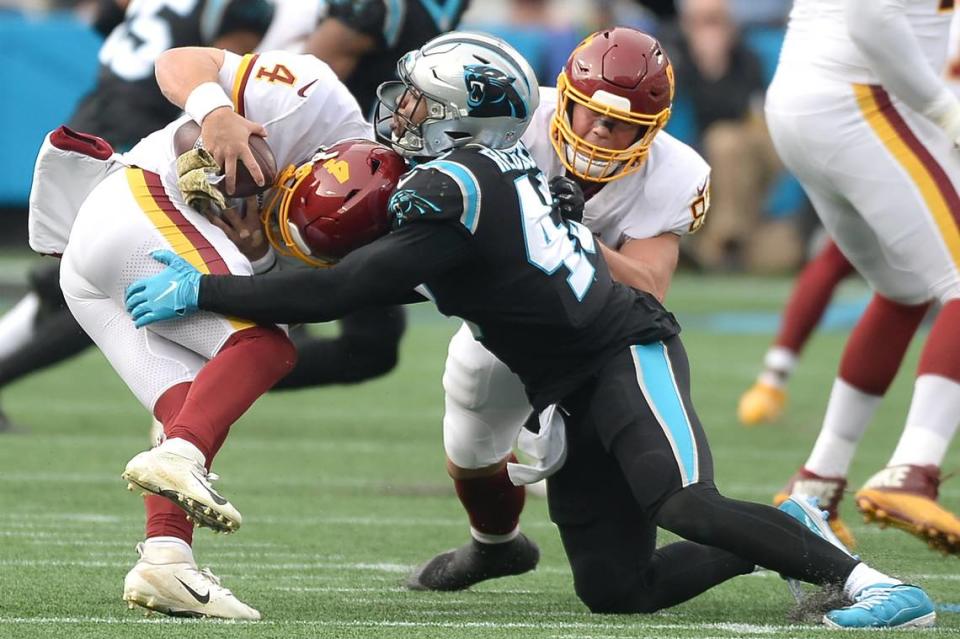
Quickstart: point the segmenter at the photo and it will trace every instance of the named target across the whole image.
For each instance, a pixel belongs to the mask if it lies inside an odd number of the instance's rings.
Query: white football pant
[[[165,390],[182,382],[192,381],[202,366],[215,355],[232,334],[253,324],[203,312],[187,318],[157,323],[145,329],[136,329],[125,309],[124,296],[126,287],[138,279],[159,273],[165,266],[151,258],[152,251],[167,249],[181,256],[204,273],[251,275],[252,271],[249,262],[220,230],[180,200],[169,197],[155,174],[131,168],[112,173],[90,193],[80,210],[71,232],[61,268],[61,287],[70,310],[141,403],[151,412],[156,401]]]
[[[944,303],[960,296],[960,229],[960,197],[956,194],[960,179],[960,152],[939,128],[875,85],[860,85],[819,77],[823,74],[791,66],[779,68],[766,97],[766,114],[771,136],[784,163],[800,181],[827,230],[849,260],[878,293],[896,302],[913,306],[934,298]]]
[[[474,338],[468,326],[464,324],[451,340],[443,376],[443,385],[445,393],[444,444],[447,457],[458,467],[466,469],[479,469],[496,464],[510,454],[521,428],[532,410],[520,379]]]

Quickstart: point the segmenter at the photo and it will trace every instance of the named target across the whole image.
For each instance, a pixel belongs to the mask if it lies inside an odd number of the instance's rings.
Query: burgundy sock
[[[822,251],[807,264],[796,280],[790,297],[785,307],[781,326],[774,344],[788,349],[797,355],[801,352],[813,330],[819,322],[838,284],[855,270],[832,241],[829,241]]]
[[[468,514],[471,525],[474,529],[482,533],[494,535],[504,535],[513,531],[517,526],[525,501],[526,488],[511,484],[505,466],[493,476],[462,480],[454,480],[457,495]],[[510,461],[516,461],[516,457],[511,455]]]
[[[176,537],[191,545],[193,536],[193,526],[186,520],[186,516],[183,510],[166,498],[154,495],[150,495],[144,498],[146,517],[145,538],[164,536]],[[156,419],[165,425],[170,424],[179,412],[191,387],[191,383],[186,382],[174,386],[165,391],[156,402],[154,409],[154,415]]]
[[[853,330],[843,352],[839,370],[839,377],[862,392],[877,396],[884,395],[896,375],[911,340],[929,308],[929,303],[912,306],[897,303],[875,294],[864,314]]]
[[[960,382],[960,330],[960,300],[952,300],[943,306],[934,322],[920,357],[918,368],[918,375],[929,374],[941,376],[955,381]]]
[[[295,347],[279,329],[256,326],[235,333],[217,354],[200,370],[187,395],[182,409],[166,431],[168,437],[182,438],[194,444],[205,456],[209,463],[227,435],[231,426],[255,401],[293,368],[296,358]]]

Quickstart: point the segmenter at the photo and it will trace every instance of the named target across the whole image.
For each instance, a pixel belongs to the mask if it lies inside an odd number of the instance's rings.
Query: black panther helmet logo
[[[468,94],[468,115],[476,117],[511,117],[524,120],[527,116],[527,106],[513,85],[516,79],[507,75],[498,69],[487,65],[476,64],[464,66],[464,79]]]

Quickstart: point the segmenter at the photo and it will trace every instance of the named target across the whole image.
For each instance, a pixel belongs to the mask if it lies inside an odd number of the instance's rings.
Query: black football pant
[[[611,360],[592,380],[561,403],[567,411],[568,456],[562,469],[549,480],[548,495],[551,517],[557,525],[572,569],[576,593],[592,611],[607,613],[651,612],[683,602],[734,576],[753,571],[755,564],[813,584],[843,583],[858,562],[773,507],[726,498],[714,487],[712,459],[705,435],[690,399],[689,365],[679,337],[664,342],[631,348]],[[656,549],[656,527],[664,528],[687,540]]]
[[[405,330],[405,314],[402,307],[384,307],[359,311],[341,320],[341,335],[335,338],[311,338],[305,331],[295,332],[293,338],[298,350],[298,364],[290,374],[274,388],[287,389],[329,384],[358,382],[387,373],[395,367],[398,357],[399,342]],[[32,338],[17,350],[0,360],[0,387],[53,364],[63,361],[84,351],[92,342],[73,317],[66,305],[59,284],[59,261],[46,261],[31,271],[29,279],[32,290],[36,292],[40,301]]]

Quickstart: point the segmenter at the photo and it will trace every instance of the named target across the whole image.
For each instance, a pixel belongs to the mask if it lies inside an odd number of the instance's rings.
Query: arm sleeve
[[[204,276],[200,283],[199,305],[201,309],[263,323],[307,323],[332,321],[361,308],[412,301],[411,291],[420,284],[457,265],[468,256],[467,237],[453,224],[420,224],[408,225],[351,253],[335,266],[328,269],[300,269],[259,276]]]
[[[950,120],[960,108],[960,104],[925,57],[906,17],[905,0],[845,0],[845,16],[848,33],[884,86],[911,108],[923,114],[949,131],[952,127]]]

